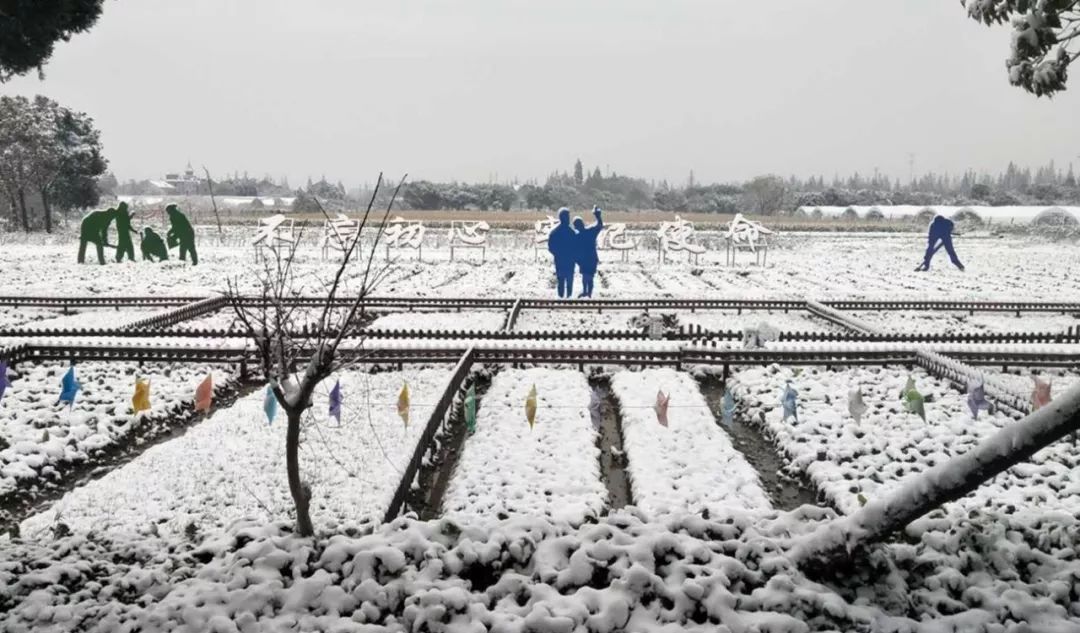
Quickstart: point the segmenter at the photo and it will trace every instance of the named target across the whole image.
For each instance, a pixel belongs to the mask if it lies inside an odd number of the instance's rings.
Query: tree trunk
[[[294,502],[297,517],[296,524],[297,533],[303,537],[309,537],[314,535],[313,524],[309,513],[310,490],[301,480],[299,471],[298,452],[302,409],[288,411],[288,423],[286,445],[287,475],[290,492]]]
[[[1043,448],[1080,429],[1080,385],[1076,385],[1043,408],[1007,426],[969,451],[907,480],[902,487],[883,499],[872,501],[855,513],[825,525],[796,545],[792,552],[793,559],[801,566],[828,566],[849,557],[852,552],[902,529],[911,522],[946,503],[958,500],[1013,466],[1026,460]]]
[[[30,233],[30,226],[26,206],[25,195],[24,191],[21,187],[18,191],[18,200],[22,226],[25,232]]]
[[[213,190],[212,179],[208,170],[204,165],[204,171],[206,174],[209,192],[217,225],[219,240],[222,234],[222,227],[218,210],[216,203],[216,199]]]
[[[51,208],[48,200],[47,189],[43,187],[40,192],[43,205],[44,225],[46,233],[51,233],[52,228],[51,215]]]
[[[15,194],[9,194],[10,212],[12,222],[12,226],[19,221],[18,204]]]

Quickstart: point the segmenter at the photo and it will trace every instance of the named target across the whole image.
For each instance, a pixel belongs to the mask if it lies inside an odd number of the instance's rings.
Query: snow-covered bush
[[[972,226],[982,226],[984,222],[983,218],[976,212],[973,209],[965,207],[958,210],[953,214],[952,219],[955,223]]]
[[[1063,209],[1056,207],[1051,207],[1041,212],[1034,217],[1030,223],[1034,226],[1046,227],[1063,226],[1076,226],[1080,223],[1074,215]]]
[[[927,225],[931,223],[938,213],[934,208],[927,207],[920,210],[914,217],[913,221],[918,224]]]

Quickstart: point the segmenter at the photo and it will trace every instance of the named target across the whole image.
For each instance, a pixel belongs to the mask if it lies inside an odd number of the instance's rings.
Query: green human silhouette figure
[[[121,202],[118,206],[115,212],[115,219],[117,232],[116,261],[121,263],[126,255],[130,261],[135,261],[134,249],[131,235],[135,230],[131,228],[131,220],[134,214],[129,213],[127,203]]]
[[[143,260],[154,261],[154,257],[159,261],[163,261],[168,259],[168,250],[160,235],[155,232],[152,228],[147,227],[142,230],[140,249],[142,253]]]
[[[179,256],[180,260],[186,260],[186,255],[190,252],[192,265],[197,265],[198,261],[194,238],[194,229],[184,214],[180,212],[175,205],[170,204],[166,208],[170,223],[170,228],[167,234],[167,241],[169,248],[179,245]]]
[[[104,246],[112,246],[106,242],[109,227],[117,215],[116,209],[110,208],[106,210],[96,210],[91,212],[84,217],[80,226],[80,246],[78,256],[78,263],[85,263],[85,252],[88,244],[94,244],[96,248],[99,264],[105,265]]]

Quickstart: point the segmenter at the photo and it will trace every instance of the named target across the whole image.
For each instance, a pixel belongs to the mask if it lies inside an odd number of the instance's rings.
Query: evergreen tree
[[[584,171],[583,164],[579,158],[574,165],[574,182],[579,186],[583,184],[584,180]]]
[[[1057,0],[1034,2],[1030,0],[960,0],[970,17],[987,25],[1010,24],[1014,30],[1011,52],[1006,64],[1010,83],[1038,96],[1051,96],[1066,88],[1068,66],[1080,56],[1080,42],[1077,36],[1080,25],[1080,6],[1072,0]]]
[[[12,77],[25,74],[35,69],[41,69],[51,56],[57,41],[67,41],[75,34],[87,31],[95,24],[102,11],[104,0],[66,0],[62,1],[9,1],[0,3],[0,83]]]

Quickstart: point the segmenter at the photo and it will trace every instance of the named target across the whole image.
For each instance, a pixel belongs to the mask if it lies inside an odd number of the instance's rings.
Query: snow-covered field
[[[575,371],[537,368],[526,370],[504,370],[496,376],[478,408],[476,432],[467,438],[443,505],[447,515],[468,523],[484,524],[514,516],[545,516],[554,520],[580,524],[588,518],[598,516],[606,504],[607,491],[600,479],[596,434],[589,413],[591,390],[583,374]],[[530,428],[526,415],[526,400],[533,385],[537,393],[535,424]]]
[[[725,267],[723,251],[707,253],[695,267],[681,261],[658,264],[655,252],[640,248],[628,263],[602,252],[595,297],[708,297],[729,298],[789,297],[899,299],[1045,299],[1080,295],[1080,278],[1073,273],[1080,264],[1080,250],[1070,243],[1046,241],[1031,237],[994,238],[977,234],[958,237],[955,245],[968,270],[961,273],[939,257],[930,273],[913,272],[925,249],[924,233],[878,235],[789,233],[780,236],[770,250],[766,269],[741,264],[734,268]],[[5,294],[49,295],[57,293],[206,296],[225,290],[228,279],[238,281],[243,289],[255,292],[259,268],[251,248],[217,245],[209,236],[199,245],[200,261],[198,267],[174,260],[161,264],[130,262],[103,266],[75,263],[76,242],[64,240],[42,244],[6,244],[0,258],[5,267]],[[516,250],[489,248],[487,263],[448,261],[449,250],[427,248],[422,262],[403,257],[391,264],[376,292],[381,295],[461,297],[555,297],[555,279],[547,254],[534,262],[532,248]],[[298,248],[293,266],[299,287],[316,293],[336,265],[312,246]],[[357,265],[345,274],[346,286],[356,287],[364,270]]]
[[[291,505],[285,473],[285,421],[283,412],[270,424],[263,410],[264,391],[259,389],[228,407],[213,411],[207,419],[176,439],[151,448],[125,466],[66,495],[48,511],[26,520],[22,526],[23,535],[42,536],[59,521],[76,530],[143,532],[151,530],[181,538],[190,523],[199,531],[217,532],[243,517],[268,520],[289,514]],[[352,371],[339,376],[344,399],[340,424],[327,416],[327,395],[338,376],[321,384],[317,393],[319,410],[311,412],[303,428],[301,466],[312,488],[312,516],[322,529],[334,530],[381,521],[431,411],[449,376],[443,369],[371,374]],[[397,395],[405,381],[412,392],[411,423],[407,428],[396,411]]]
[[[716,516],[744,509],[768,509],[772,505],[760,485],[755,471],[735,448],[712,414],[695,381],[689,374],[668,369],[617,372],[612,380],[612,389],[619,401],[622,418],[624,441],[635,504],[649,517],[657,518],[704,512]],[[669,398],[667,427],[661,425],[654,406],[661,391]]]
[[[441,521],[379,523],[451,372],[448,368],[342,372],[343,423],[327,420],[328,383],[320,385],[301,443],[301,472],[313,491],[314,540],[295,537],[284,464],[284,418],[266,422],[261,387],[205,416],[187,429],[68,493],[21,524],[20,535],[0,537],[0,631],[40,631],[619,631],[1016,633],[1080,631],[1080,451],[1071,439],[1056,443],[968,495],[914,522],[843,574],[798,568],[790,553],[792,540],[895,490],[912,476],[965,451],[1014,420],[1004,411],[969,413],[964,393],[919,369],[736,367],[729,380],[739,404],[734,423],[760,429],[780,452],[785,471],[805,475],[822,496],[820,504],[784,513],[772,507],[758,473],[721,426],[691,374],[672,370],[614,370],[611,387],[618,403],[634,508],[612,508],[600,468],[599,435],[590,418],[588,380],[577,368],[543,366],[529,369],[502,367],[479,402],[477,432],[466,439],[450,474]],[[1080,251],[1075,244],[970,233],[955,240],[966,273],[939,259],[930,273],[913,273],[925,247],[924,234],[791,234],[770,245],[767,268],[722,266],[724,252],[707,253],[698,264],[657,262],[656,252],[642,248],[620,263],[604,252],[594,294],[599,298],[687,298],[895,299],[1080,301]],[[0,403],[0,493],[22,483],[45,483],[61,464],[78,464],[127,441],[143,423],[170,425],[175,407],[188,403],[209,367],[108,362],[77,365],[82,389],[72,410],[56,403],[63,364],[23,362]],[[197,268],[181,262],[77,265],[69,237],[34,244],[3,241],[4,295],[214,295],[231,279],[254,292],[258,267],[240,231],[222,243],[204,239]],[[388,266],[378,296],[553,297],[555,282],[546,254],[503,246],[488,248],[487,261],[448,261],[448,250],[425,247],[422,263],[408,254]],[[857,313],[884,332],[1058,332],[1080,323],[1071,314]],[[836,331],[836,327],[804,312],[673,312],[667,320],[712,330],[738,330],[765,322],[782,331]],[[0,328],[122,325],[155,311],[95,309],[68,316],[52,309],[0,307]],[[373,328],[492,330],[503,326],[505,311],[380,313]],[[515,330],[600,330],[634,328],[640,313],[524,310]],[[315,294],[335,268],[311,246],[300,247],[294,265],[299,293]],[[151,378],[153,410],[136,418],[128,412],[136,373]],[[926,420],[905,410],[898,396],[910,373],[925,398]],[[1033,369],[987,370],[1018,393],[1031,393]],[[181,328],[230,328],[235,316],[225,310],[174,326]],[[1052,380],[1055,396],[1079,381],[1080,370],[1034,369]],[[783,419],[779,396],[788,379],[798,391],[798,420]],[[869,410],[857,425],[848,413],[848,391],[860,385]],[[394,407],[403,382],[411,387],[411,423],[407,428]],[[244,340],[169,338],[157,342],[242,347]],[[659,425],[654,405],[659,390],[670,396],[667,427]],[[526,422],[526,394],[537,385],[536,428]],[[357,285],[363,270],[347,270],[345,293]],[[545,341],[538,348],[597,343]],[[105,347],[128,340],[97,339]]]

